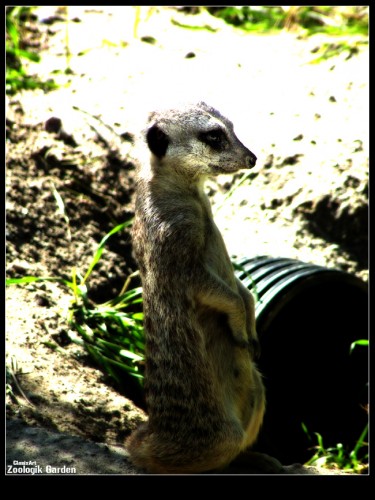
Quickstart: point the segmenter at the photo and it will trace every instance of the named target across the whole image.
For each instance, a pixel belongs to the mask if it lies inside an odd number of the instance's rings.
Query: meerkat
[[[243,168],[253,168],[257,157],[239,141],[234,132],[232,123],[215,109],[201,102],[187,107],[152,112],[143,135],[143,155],[138,165],[135,216],[133,227],[133,246],[142,281],[146,350],[145,393],[149,420],[132,433],[126,443],[132,463],[150,473],[203,473],[222,469],[239,456],[241,461],[256,439],[261,426],[265,409],[265,390],[254,360],[257,338],[253,297],[236,277],[223,239],[214,221],[209,200],[204,191],[206,177],[225,173],[232,174]]]

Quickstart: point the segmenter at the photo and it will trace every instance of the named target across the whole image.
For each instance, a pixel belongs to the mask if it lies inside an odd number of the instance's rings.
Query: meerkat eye
[[[215,129],[214,129],[207,132],[203,132],[199,135],[199,139],[211,147],[216,150],[222,149],[223,146],[226,140],[226,136],[223,130],[219,128]]]

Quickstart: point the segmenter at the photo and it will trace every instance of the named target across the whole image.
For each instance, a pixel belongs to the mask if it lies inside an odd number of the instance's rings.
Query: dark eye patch
[[[217,128],[206,132],[201,132],[199,135],[199,139],[204,143],[211,147],[215,150],[222,150],[227,142],[226,134],[224,132],[221,128]]]

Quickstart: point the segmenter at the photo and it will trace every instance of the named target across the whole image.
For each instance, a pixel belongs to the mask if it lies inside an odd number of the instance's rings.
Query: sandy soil
[[[220,177],[206,183],[216,216],[231,255],[251,257],[257,255],[290,257],[347,271],[366,281],[368,274],[368,108],[369,54],[366,40],[350,39],[355,51],[344,51],[315,65],[311,63],[326,43],[333,44],[338,40],[318,35],[311,37],[285,32],[275,35],[248,35],[211,17],[187,15],[174,9],[144,8],[134,37],[134,8],[40,7],[35,10],[36,18],[28,23],[28,35],[42,56],[41,63],[29,66],[29,72],[38,74],[41,79],[54,78],[60,87],[46,94],[42,90],[24,91],[7,98],[6,212],[7,216],[7,277],[30,275],[70,278],[73,267],[84,273],[102,237],[114,226],[132,217],[134,197],[134,166],[131,159],[131,138],[143,123],[146,111],[164,101],[204,99],[232,119],[239,137],[258,157],[257,166],[228,199],[227,195],[237,178]],[[30,460],[42,466],[74,466],[78,473],[138,473],[129,466],[123,446],[124,439],[146,415],[128,391],[119,391],[78,346],[69,342],[67,316],[72,297],[64,286],[52,282],[8,287],[6,291],[6,350],[7,378],[8,462]],[[89,298],[100,304],[119,293],[127,276],[136,270],[128,231],[112,237],[89,283]],[[65,205],[65,216],[59,211],[53,191],[58,191]],[[196,25],[207,29],[187,29],[181,25]],[[60,459],[51,458],[58,448]]]

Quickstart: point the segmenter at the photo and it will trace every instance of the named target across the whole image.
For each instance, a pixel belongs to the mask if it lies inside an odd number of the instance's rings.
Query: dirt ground
[[[354,50],[341,52],[318,63],[311,63],[325,46],[338,41],[321,34],[309,37],[291,31],[273,35],[248,35],[208,15],[193,16],[171,8],[143,8],[136,32],[134,7],[39,7],[27,25],[25,37],[41,56],[40,64],[28,63],[28,71],[43,79],[54,78],[59,88],[46,93],[41,90],[23,91],[6,98],[6,277],[39,276],[71,278],[73,267],[84,275],[102,237],[116,225],[132,218],[134,199],[134,164],[131,159],[132,139],[142,125],[146,112],[159,103],[180,100],[206,100],[231,118],[241,139],[259,159],[249,178],[227,199],[226,195],[239,177],[211,179],[207,184],[217,223],[233,256],[267,255],[289,257],[350,272],[367,282],[368,274],[368,110],[369,54],[367,40],[354,38],[349,40]],[[79,467],[78,474],[138,473],[129,466],[122,445],[126,436],[147,416],[127,395],[118,391],[78,345],[69,342],[67,316],[72,297],[64,286],[50,282],[6,288],[6,331],[7,399],[7,464],[28,460],[40,465]],[[136,269],[128,230],[111,237],[89,283],[89,297],[98,304],[118,295],[127,277]],[[58,209],[56,191],[64,202],[65,214]],[[54,463],[46,450],[55,450]],[[183,25],[195,25],[203,29],[188,29]]]

